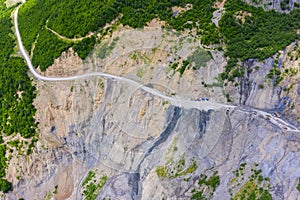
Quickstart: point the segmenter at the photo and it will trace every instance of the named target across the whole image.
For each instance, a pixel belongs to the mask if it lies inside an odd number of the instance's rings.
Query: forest
[[[4,4],[4,0],[0,0],[0,9],[3,11],[0,16],[0,25],[1,29],[0,34],[0,61],[0,86],[1,90],[0,95],[0,150],[0,191],[5,192],[12,190],[12,184],[5,179],[9,158],[8,153],[13,151],[8,143],[10,142],[3,139],[7,136],[19,134],[22,137],[28,139],[34,137],[36,134],[36,129],[37,125],[35,122],[34,117],[36,110],[32,104],[35,97],[35,87],[32,85],[27,73],[28,69],[23,59],[12,55],[16,52],[14,52],[14,46],[16,46],[16,41],[14,37],[10,15],[14,7],[8,9]]]
[[[156,0],[139,1],[135,0],[115,0],[95,1],[89,0],[88,2],[80,0],[75,1],[35,0],[28,0],[21,8],[19,12],[19,24],[23,42],[26,49],[30,53],[34,43],[35,45],[32,57],[33,63],[36,67],[40,66],[40,68],[43,72],[49,66],[54,63],[54,59],[58,57],[62,52],[71,47],[75,50],[83,60],[93,48],[96,42],[96,37],[87,38],[79,42],[70,43],[60,39],[52,33],[44,28],[46,26],[64,36],[70,38],[75,38],[84,36],[90,32],[101,32],[106,23],[110,23],[114,19],[122,13],[120,21],[123,25],[127,25],[136,28],[141,28],[154,18],[159,18],[168,22],[169,28],[173,28],[179,31],[189,28],[196,27],[199,33],[204,35],[202,41],[204,44],[218,43],[219,39],[217,30],[214,24],[210,22],[213,10],[212,7],[214,0],[173,0],[171,1],[165,0],[157,2]],[[184,7],[187,3],[192,3],[195,8],[184,13],[177,18],[173,17],[172,6],[180,6]],[[193,24],[185,23],[192,20]]]
[[[108,12],[106,9],[108,5],[94,1],[90,1],[90,4],[82,1],[80,5],[75,1],[57,1],[51,0],[49,1],[40,0],[36,1],[28,1],[20,8],[19,15],[19,27],[22,37],[23,44],[29,53],[35,43],[35,46],[32,57],[33,66],[39,66],[42,71],[45,71],[47,67],[53,64],[55,59],[61,55],[61,53],[71,47],[75,50],[83,60],[93,48],[96,41],[94,37],[84,39],[78,42],[70,42],[60,39],[51,32],[45,28],[45,25],[61,34],[61,35],[72,38],[76,38],[78,36],[85,36],[88,32],[97,30],[99,26],[104,26],[107,21],[99,23],[93,15],[99,11],[99,14],[103,14],[104,10]],[[108,16],[102,19],[112,20],[114,15]],[[98,10],[101,8],[103,12]],[[73,14],[75,10],[76,15]]]
[[[294,10],[290,14],[274,12],[274,10],[269,11],[265,11],[261,8],[251,6],[239,0],[228,0],[225,5],[226,11],[220,22],[219,32],[226,45],[226,51],[225,55],[230,58],[227,65],[226,70],[222,75],[223,79],[233,80],[234,77],[238,77],[243,75],[243,70],[238,69],[242,66],[237,65],[238,61],[242,62],[248,59],[252,58],[260,60],[263,60],[273,55],[280,50],[282,50],[291,43],[300,37],[296,32],[300,25],[299,20],[300,14],[299,10]],[[237,19],[238,13],[241,11],[246,14],[244,23],[241,19]]]
[[[38,39],[36,44],[35,45],[34,53],[32,57],[32,64],[35,66],[40,66],[40,71],[45,71],[47,67],[53,64],[55,58],[59,57],[61,54],[61,52],[68,50],[68,48],[72,46],[72,43],[62,41],[55,35],[50,31],[44,28],[40,31]]]
[[[179,31],[186,29],[196,29],[198,35],[201,39],[201,43],[205,45],[217,44],[225,47],[225,54],[229,59],[226,71],[222,74],[222,78],[233,80],[233,78],[243,75],[243,68],[241,71],[241,66],[237,65],[238,61],[242,62],[250,58],[254,58],[262,60],[273,55],[298,38],[296,31],[300,26],[299,19],[300,12],[297,8],[289,14],[272,11],[264,11],[263,8],[251,6],[245,3],[241,0],[227,0],[225,6],[226,12],[221,19],[218,28],[211,21],[215,10],[214,6],[215,0],[174,0],[170,1],[164,0],[158,2],[154,0],[136,1],[138,0],[115,0],[95,1],[89,0],[88,2],[80,0],[75,1],[33,0],[28,0],[21,8],[19,16],[20,29],[25,46],[29,52],[33,45],[36,41],[36,46],[33,52],[33,62],[36,67],[39,66],[43,72],[62,52],[71,47],[75,50],[83,60],[93,48],[96,42],[95,37],[85,39],[77,43],[70,43],[61,40],[45,29],[45,25],[56,31],[61,35],[72,38],[80,37],[84,36],[90,32],[100,32],[106,23],[109,23],[122,13],[120,21],[123,25],[127,25],[136,28],[141,28],[154,18],[158,18],[167,22],[167,28],[175,29]],[[184,7],[188,4],[192,4],[192,9],[186,11],[175,17],[172,12],[172,6],[179,6]],[[239,15],[241,15],[246,14],[243,21]]]

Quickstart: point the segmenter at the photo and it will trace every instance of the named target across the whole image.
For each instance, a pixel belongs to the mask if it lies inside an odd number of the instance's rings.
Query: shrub
[[[4,179],[0,179],[0,190],[5,193],[7,193],[13,189],[12,185],[13,184]]]
[[[156,168],[156,172],[158,176],[158,177],[162,178],[166,177],[166,170],[164,166],[159,166]]]
[[[264,84],[260,84],[258,85],[259,89],[264,89]]]

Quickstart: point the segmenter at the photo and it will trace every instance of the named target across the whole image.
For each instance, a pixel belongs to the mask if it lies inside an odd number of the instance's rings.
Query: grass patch
[[[146,71],[147,70],[143,67],[140,67],[137,71],[136,75],[140,78],[141,78],[145,75]]]
[[[167,177],[167,175],[166,170],[164,166],[159,166],[156,168],[156,172],[158,176],[158,177],[163,178]]]
[[[119,39],[119,37],[115,37],[117,38],[114,38],[112,42],[107,41],[103,43],[100,47],[96,49],[96,55],[101,59],[103,59],[109,56],[112,51],[115,47],[117,43],[117,42]]]
[[[203,49],[199,48],[198,48],[193,52],[194,53],[187,58],[187,59],[192,65],[193,69],[197,70],[202,67],[205,67],[207,62],[211,60],[212,58],[210,53]]]
[[[159,166],[156,168],[156,172],[159,178],[168,178],[170,179],[179,177],[184,176],[191,173],[195,172],[197,168],[197,165],[195,160],[191,159],[190,164],[187,168],[186,166],[186,162],[184,158],[182,157],[176,162],[172,161],[174,160],[169,161],[169,164],[166,166]]]

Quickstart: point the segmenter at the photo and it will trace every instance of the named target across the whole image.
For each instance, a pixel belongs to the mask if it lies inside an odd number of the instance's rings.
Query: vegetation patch
[[[166,100],[162,102],[162,106],[168,105],[169,103],[169,101],[166,101]]]
[[[171,63],[167,69],[167,71],[169,71],[173,70],[173,74],[174,76],[175,72],[179,72],[181,77],[187,68],[188,69],[191,65],[191,63],[187,60],[180,60],[178,61],[173,62],[175,63]]]
[[[291,2],[288,0],[283,0],[281,1],[280,2],[280,7],[282,10],[286,10],[290,9],[289,3]]]
[[[187,58],[187,59],[192,65],[193,69],[197,70],[198,69],[201,67],[205,67],[207,62],[211,60],[212,57],[211,56],[210,52],[207,52],[206,50],[199,48],[197,48],[193,53],[192,55]]]
[[[201,174],[198,180],[197,185],[196,187],[192,189],[192,194],[191,199],[200,200],[207,199],[211,199],[216,189],[220,184],[220,178],[217,171],[216,170],[209,178],[207,175]]]
[[[96,175],[94,171],[89,171],[88,175],[84,181],[82,185],[83,186],[84,186],[94,178],[95,178],[95,174]]]
[[[183,60],[182,64],[178,70],[178,71],[180,74],[181,76],[183,74],[186,69],[190,66],[190,62],[187,60]]]
[[[238,169],[232,173],[236,176],[230,180],[229,184],[229,191],[232,199],[235,200],[272,200],[272,196],[269,192],[270,188],[270,179],[261,175],[262,171],[257,169],[256,169],[258,165],[257,164],[250,166],[249,167],[246,163],[242,163]],[[251,175],[248,177],[245,176],[245,174],[249,174],[249,171]]]
[[[60,39],[50,31],[48,29],[44,29],[39,33],[39,37],[35,46],[32,59],[32,64],[37,67],[39,66],[41,70],[41,71],[45,71],[47,67],[53,64],[54,63],[54,59],[58,58],[61,54],[61,52],[66,51],[72,46],[72,43],[66,42]]]
[[[176,162],[172,160],[167,162],[171,162],[167,165],[163,166],[159,166],[156,168],[156,172],[159,178],[168,178],[170,179],[179,177],[184,176],[188,174],[192,173],[197,169],[197,165],[195,160],[193,159],[191,159],[188,166],[186,166],[186,162],[183,156]]]
[[[12,185],[13,184],[8,181],[4,179],[0,179],[0,190],[5,193],[6,193],[12,190],[13,189]]]
[[[175,156],[177,152],[178,154],[177,141],[178,143],[178,138],[179,137],[175,136],[170,145],[166,151],[164,156],[166,161],[166,163],[162,166],[157,166],[156,171],[157,176],[160,178],[166,178],[171,179],[184,176],[191,173],[195,172],[198,166],[194,158],[192,158],[187,161],[186,160],[185,155],[181,155],[176,161]]]
[[[232,199],[235,200],[272,200],[272,197],[269,192],[261,187],[259,187],[256,183],[252,181],[249,181],[245,183],[235,195]]]
[[[35,88],[32,84],[27,74],[28,69],[23,59],[13,56],[14,52],[14,48],[16,45],[16,41],[14,37],[12,22],[11,17],[11,13],[16,7],[14,6],[7,8],[4,0],[0,0],[0,8],[1,12],[0,17],[0,25],[1,29],[0,34],[0,61],[0,86],[1,90],[0,95],[0,120],[0,191],[5,193],[13,189],[12,184],[5,179],[7,167],[12,156],[19,153],[19,154],[24,155],[28,146],[27,140],[29,140],[36,135],[36,129],[37,125],[35,122],[34,117],[36,110],[32,104],[35,97]]]
[[[88,55],[94,48],[94,46],[96,42],[96,37],[92,36],[91,37],[85,38],[80,42],[74,44],[73,48],[76,53],[77,51],[78,56],[82,59],[85,59]]]
[[[145,66],[142,66],[138,68],[136,75],[140,78],[141,78],[145,75],[146,71],[146,70]]]
[[[94,200],[97,198],[98,194],[101,189],[105,184],[107,182],[108,178],[106,175],[100,176],[99,176],[93,171],[89,171],[88,175],[84,181],[82,185],[82,189],[83,191],[82,195],[83,195],[85,200]]]
[[[175,63],[171,63],[168,67],[167,71],[169,72],[169,71],[173,70],[173,72],[175,72],[179,65],[179,63],[177,62],[173,62]]]
[[[58,185],[57,184],[54,188],[53,192],[49,191],[47,192],[46,193],[43,198],[43,200],[49,200],[53,199],[53,196],[58,193],[57,192]]]
[[[220,21],[219,25],[220,25],[219,31],[227,46],[225,56],[230,57],[225,71],[222,75],[223,79],[227,79],[231,78],[230,72],[238,66],[238,61],[242,62],[248,59],[253,58],[260,60],[268,58],[284,48],[292,42],[299,38],[296,32],[300,25],[298,18],[300,14],[299,10],[292,11],[290,14],[274,12],[274,10],[268,11],[264,11],[263,8],[251,6],[240,0],[230,0],[225,3],[226,12]],[[236,13],[241,11],[249,13],[244,19],[244,24],[241,20],[236,18]]]
[[[156,172],[158,176],[158,177],[163,178],[167,177],[166,168],[165,166],[159,166],[156,168]]]
[[[132,0],[106,0],[102,2],[96,2],[91,0],[85,1],[81,0],[74,2],[62,1],[58,2],[54,0],[45,1],[43,0],[28,0],[21,8],[19,14],[19,21],[22,38],[26,49],[30,51],[34,42],[36,41],[39,35],[50,34],[44,31],[46,24],[51,29],[68,38],[74,38],[83,37],[91,32],[98,33],[105,36],[104,26],[122,14],[120,19],[120,23],[136,28],[141,28],[154,18],[159,18],[167,22],[171,28],[178,30],[188,29],[192,29],[196,28],[199,34],[203,35],[202,42],[206,44],[214,43],[218,43],[219,40],[215,25],[211,22],[214,0],[171,1],[163,0],[158,3],[154,0],[150,0],[139,2]],[[67,48],[74,45],[74,49],[83,60],[86,57],[95,43],[95,39],[92,37],[89,39],[85,39],[78,43],[71,44],[65,41],[62,44],[57,41],[57,36],[51,37],[47,40],[38,39],[37,46],[45,46],[46,51],[40,48],[34,50],[33,54],[37,54],[35,59],[36,61],[35,66],[42,65],[42,69],[48,67],[53,61],[48,60],[42,63],[39,62],[46,56],[53,60],[57,57],[56,53],[60,55]],[[185,7],[188,3],[192,4],[194,8],[182,13],[178,17],[174,17],[172,9],[173,6]],[[58,45],[57,49],[52,48],[48,49],[53,44]],[[45,53],[49,53],[45,56],[41,56]],[[104,57],[104,53],[99,57]]]
[[[138,51],[135,52],[130,55],[130,58],[135,61],[141,61],[146,64],[149,64],[150,60],[146,55],[140,52],[136,52]]]
[[[205,175],[201,174],[200,177],[200,179],[198,181],[198,185],[200,186],[205,185],[211,187],[214,192],[216,188],[220,183],[220,179],[218,175],[217,176],[218,172],[216,172],[209,178]]]
[[[279,84],[283,79],[283,77],[281,75],[281,70],[276,67],[276,64],[274,64],[272,69],[271,69],[267,75],[268,78],[272,80],[275,80],[274,84],[275,86]]]
[[[166,166],[167,165],[171,163],[174,162],[174,157],[178,149],[177,148],[178,136],[175,136],[173,139],[171,144],[165,153]],[[166,103],[164,104],[168,104],[170,102],[166,101],[165,101]]]
[[[119,37],[115,37],[117,38],[114,38],[111,42],[107,41],[100,45],[99,48],[96,49],[96,55],[101,59],[103,59],[109,56],[112,51],[115,47],[117,42],[119,39]]]

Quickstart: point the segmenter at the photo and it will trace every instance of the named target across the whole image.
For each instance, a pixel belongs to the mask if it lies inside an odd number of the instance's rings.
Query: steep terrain
[[[47,117],[48,121],[44,120],[41,138],[35,151],[29,161],[19,159],[22,178],[15,181],[15,190],[7,195],[8,200],[22,197],[26,199],[40,199],[48,194],[53,196],[57,199],[81,199],[82,183],[89,171],[94,171],[98,177],[107,176],[107,181],[101,190],[94,190],[101,200],[103,197],[114,199],[121,197],[127,199],[188,198],[192,196],[194,187],[198,191],[198,182],[201,173],[210,176],[215,172],[220,176],[220,184],[212,195],[213,199],[230,199],[230,188],[233,196],[245,184],[250,181],[251,174],[250,167],[240,174],[244,179],[237,179],[236,171],[243,162],[257,170],[262,170],[261,174],[266,184],[270,184],[266,188],[275,199],[297,199],[298,193],[296,187],[300,173],[297,167],[300,161],[298,156],[299,142],[298,133],[285,131],[272,124],[262,116],[238,109],[230,110],[225,109],[205,111],[175,107],[171,105],[164,105],[162,100],[144,92],[110,80],[88,80],[74,83],[74,91],[70,93],[71,83],[56,83],[43,85],[45,91],[54,91],[48,102],[43,99],[45,111],[41,111],[40,115]],[[95,107],[95,91],[99,82],[104,83],[104,93],[100,107]],[[161,166],[164,172],[158,172]],[[72,103],[70,108],[68,97]],[[40,96],[37,99],[44,98]]]
[[[164,100],[126,83],[104,78],[92,77],[88,79],[65,82],[37,82],[38,95],[34,103],[37,108],[36,118],[39,122],[40,138],[32,155],[26,159],[20,158],[18,167],[8,172],[8,177],[16,177],[16,170],[21,179],[12,179],[14,190],[6,195],[6,199],[39,199],[43,198],[68,199],[96,198],[125,199],[188,199],[202,196],[211,199],[224,199],[248,197],[253,193],[258,197],[272,195],[273,199],[297,199],[299,193],[296,188],[300,172],[297,167],[300,161],[298,154],[299,143],[298,132],[287,131],[273,123],[265,116],[243,106],[232,109],[222,108],[206,111],[175,106]],[[265,83],[265,88],[258,88],[266,73],[268,60],[264,63],[245,63],[257,71],[247,78],[254,85],[246,92],[239,93],[239,87],[222,87],[218,82],[217,76],[226,63],[220,52],[213,51],[206,65],[195,71],[188,69],[182,74],[169,66],[172,60],[185,59],[191,56],[200,47],[186,36],[178,36],[171,32],[164,32],[157,22],[152,22],[151,27],[140,30],[127,30],[121,27],[111,37],[104,40],[84,62],[79,62],[72,51],[61,56],[43,75],[52,77],[72,76],[96,70],[131,78],[175,98],[199,99],[206,97],[213,102],[226,102],[225,91],[229,92],[236,104],[243,100],[242,104],[267,110],[274,109],[280,104],[280,93],[273,96],[267,93],[274,93],[277,87]],[[70,63],[74,66],[71,72],[65,63]],[[181,43],[171,42],[180,37]],[[145,40],[132,40],[132,38],[144,38]],[[113,47],[107,52],[114,41]],[[104,51],[105,57],[100,56]],[[280,59],[284,58],[284,51]],[[289,94],[294,94],[292,89]]]
[[[297,40],[268,58],[252,59],[233,56],[232,44],[226,43],[206,45],[195,28],[178,31],[166,27],[166,22],[156,18],[148,22],[145,28],[136,29],[116,23],[103,32],[88,33],[86,37],[95,36],[97,41],[92,49],[83,60],[78,49],[81,43],[63,46],[64,51],[58,58],[52,57],[53,64],[46,68],[37,67],[37,72],[46,77],[58,78],[57,81],[41,80],[33,74],[29,74],[36,89],[36,97],[33,103],[36,109],[35,118],[37,123],[38,141],[34,143],[33,151],[21,156],[12,152],[5,178],[12,183],[13,190],[5,194],[1,193],[0,198],[11,199],[155,199],[300,199],[299,171],[300,160],[299,151],[300,147],[299,128],[300,113],[299,44]],[[226,9],[223,1],[215,4],[212,22],[218,27]],[[109,77],[89,76],[67,81],[58,80],[62,77],[73,77],[94,72],[101,72],[125,78],[130,81]],[[176,6],[171,9],[176,19],[194,7],[188,3],[185,7]],[[236,13],[236,22],[246,23],[250,14],[243,11]],[[156,91],[168,97],[171,101],[148,91]],[[56,33],[50,36],[61,42]],[[259,52],[266,53],[264,48],[257,47]],[[17,91],[18,98],[22,98],[22,92]],[[132,84],[131,80],[143,85]],[[58,47],[56,54],[63,50]],[[247,2],[256,5],[260,2]],[[78,39],[77,35],[68,35]],[[232,68],[227,68],[234,61]],[[17,133],[12,137],[19,137]]]

